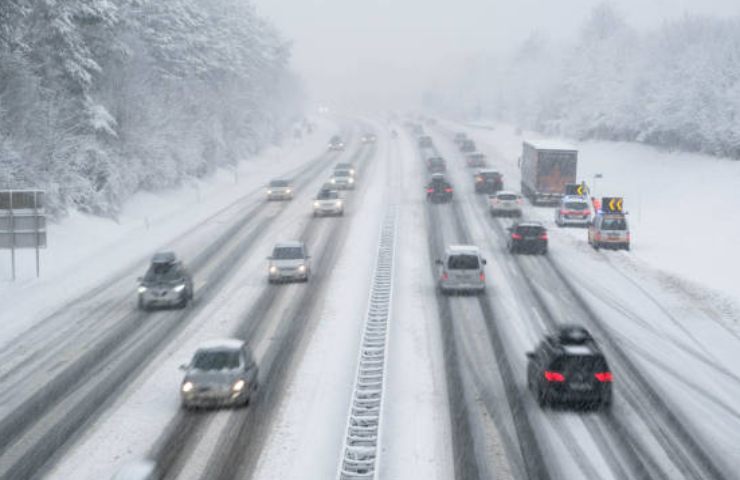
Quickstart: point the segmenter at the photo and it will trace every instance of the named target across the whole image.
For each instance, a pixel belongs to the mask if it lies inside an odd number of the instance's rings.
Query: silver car
[[[293,188],[288,180],[275,179],[271,181],[267,188],[267,200],[291,200],[293,197]]]
[[[336,190],[330,189],[322,189],[314,200],[313,205],[313,217],[330,215],[335,216],[343,216],[344,210],[344,206],[343,201]]]
[[[489,205],[490,213],[494,216],[509,216],[522,217],[522,205],[523,201],[521,196],[516,193],[508,191],[500,191],[493,195],[489,195]]]
[[[310,258],[304,243],[300,241],[291,241],[278,243],[274,247],[272,255],[268,257],[269,264],[268,269],[268,279],[269,283],[274,283],[293,280],[307,282],[310,275],[310,266],[309,262]]]
[[[183,408],[203,407],[243,406],[248,404],[258,385],[258,368],[251,352],[243,341],[236,339],[226,339],[211,342],[203,345],[196,351],[190,363],[181,367],[186,373],[180,388]]]
[[[350,170],[342,169],[336,169],[333,174],[330,178],[329,182],[336,188],[340,190],[347,189],[355,189],[355,177]]]
[[[436,261],[439,268],[439,287],[442,293],[469,292],[479,293],[485,291],[485,278],[484,267],[486,260],[482,257],[478,247],[471,245],[451,245],[446,248],[443,258]]]

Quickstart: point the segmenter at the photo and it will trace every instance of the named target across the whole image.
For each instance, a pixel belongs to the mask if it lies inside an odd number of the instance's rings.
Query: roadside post
[[[47,243],[46,222],[46,217],[44,209],[44,198],[45,192],[40,190],[0,190],[0,249],[9,249],[11,254],[11,271],[12,281],[16,280],[16,250],[32,248],[35,250],[36,267],[36,277],[40,277],[40,248],[46,248]]]

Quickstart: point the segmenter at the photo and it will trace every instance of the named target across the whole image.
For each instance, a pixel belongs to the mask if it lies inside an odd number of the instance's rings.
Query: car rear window
[[[544,232],[544,227],[538,226],[517,226],[516,229],[516,233],[520,234],[524,236],[538,236]]]
[[[508,201],[517,200],[517,195],[513,194],[498,194],[497,197],[500,200]]]
[[[180,271],[176,263],[156,263],[151,265],[145,276],[145,281],[155,282],[157,281],[168,282],[175,281],[181,278]]]
[[[282,180],[274,180],[270,182],[270,186],[273,187],[287,187],[288,185],[288,181]]]
[[[501,175],[499,172],[482,172],[480,175],[487,179],[496,179],[502,176]]]
[[[623,231],[627,230],[627,224],[625,218],[604,218],[601,225],[601,230],[618,231]]]
[[[604,358],[600,355],[563,355],[555,358],[548,369],[563,373],[567,378],[569,372],[573,372],[586,373],[590,374],[599,372],[608,371],[608,367]]]
[[[227,369],[232,370],[238,368],[240,364],[238,351],[224,350],[204,350],[196,353],[192,366],[194,369],[210,371],[214,371]]]
[[[588,210],[589,207],[587,202],[566,202],[564,206],[565,206],[566,209],[571,210],[575,210],[579,211]]]
[[[273,259],[300,259],[304,258],[303,249],[300,247],[279,247],[274,249],[273,254]]]
[[[477,255],[467,254],[457,254],[449,257],[448,264],[448,268],[451,270],[464,270],[479,269],[479,259]]]

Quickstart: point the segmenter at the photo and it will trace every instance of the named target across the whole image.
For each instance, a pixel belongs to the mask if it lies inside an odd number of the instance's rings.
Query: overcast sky
[[[502,51],[515,46],[532,31],[539,30],[559,39],[573,36],[597,0],[271,0],[253,0],[261,14],[272,20],[286,37],[294,41],[293,66],[305,81],[307,89],[314,99],[333,103],[365,105],[396,103],[407,97],[415,102],[429,77],[445,74],[443,66],[459,58],[482,52]],[[716,16],[740,15],[740,0],[616,0],[611,3],[631,25],[643,29],[689,13]]]

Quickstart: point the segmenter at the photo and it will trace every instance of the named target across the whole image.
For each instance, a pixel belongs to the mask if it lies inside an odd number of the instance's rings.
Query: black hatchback
[[[528,221],[526,222],[519,222],[514,224],[508,229],[510,233],[508,240],[508,248],[511,253],[534,253],[543,255],[547,253],[548,245],[548,237],[547,230],[541,223],[537,222]]]
[[[605,357],[592,337],[582,326],[566,325],[558,328],[554,334],[546,336],[533,352],[528,352],[527,381],[528,387],[535,396],[540,406],[546,406],[554,404],[568,404],[576,407],[589,408],[597,407],[604,408],[610,407],[612,400],[612,389],[613,377]]]

